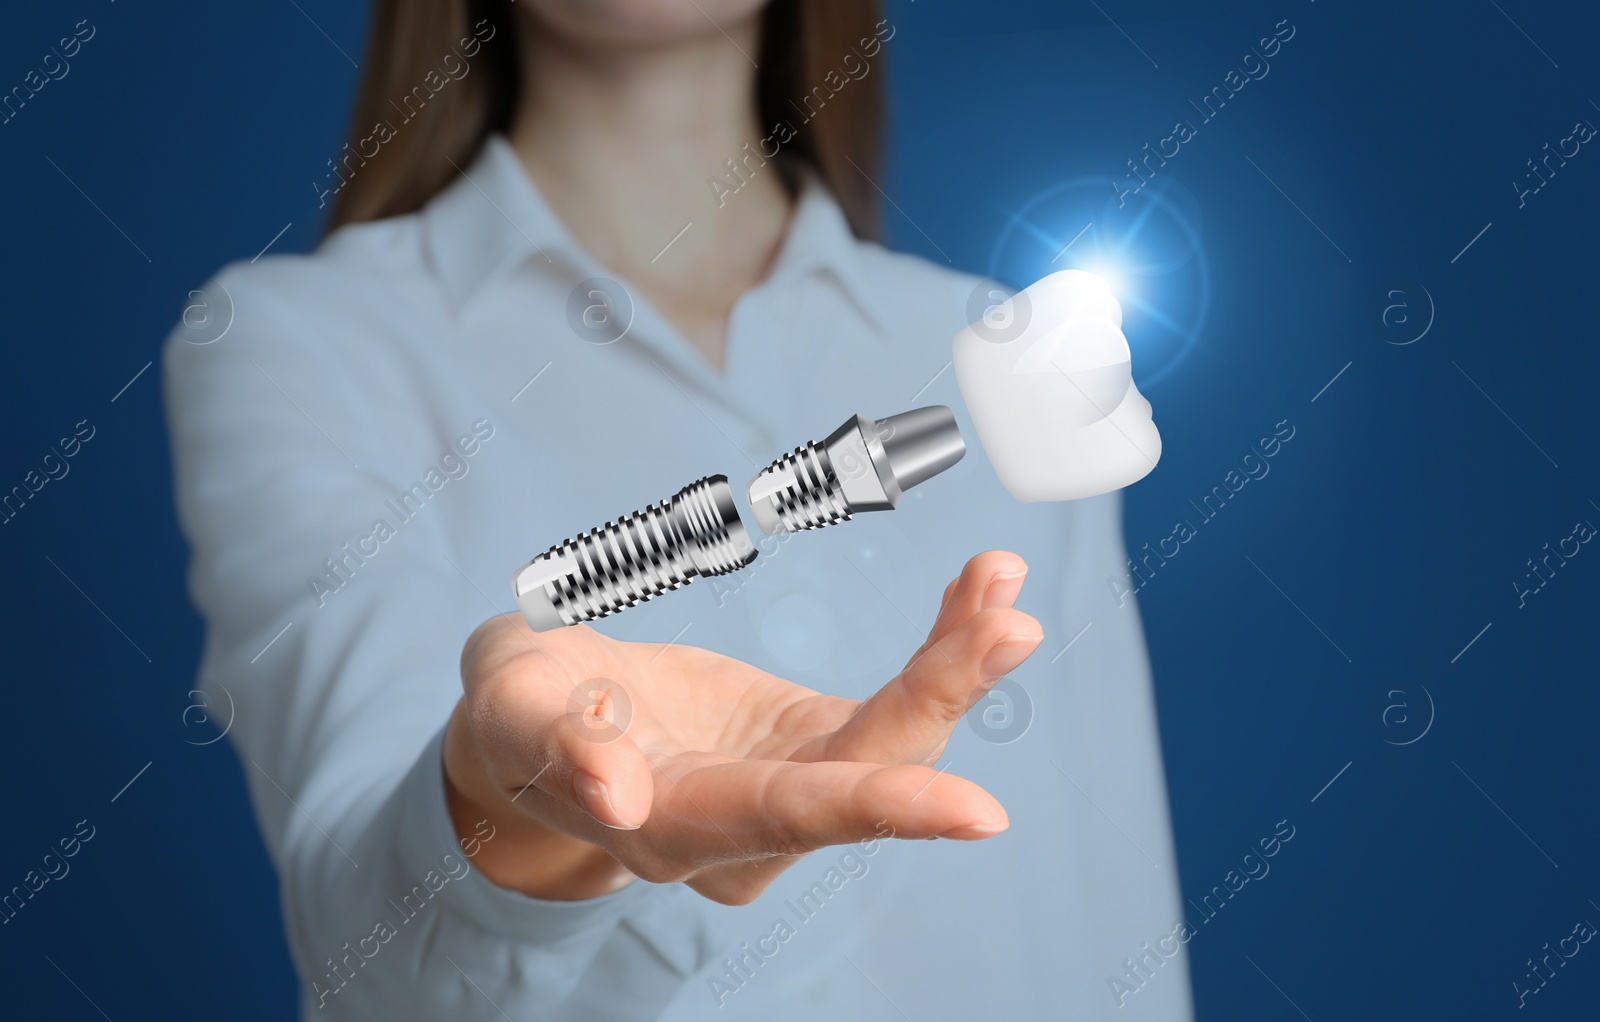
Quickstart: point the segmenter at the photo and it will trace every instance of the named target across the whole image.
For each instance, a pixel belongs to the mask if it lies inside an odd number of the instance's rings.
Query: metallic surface
[[[513,578],[514,593],[526,620],[536,630],[546,630],[602,617],[684,585],[698,575],[711,576],[733,571],[750,563],[757,553],[741,520],[725,475],[699,480],[667,499],[558,544],[517,570]]]
[[[808,443],[773,462],[748,485],[747,493],[757,525],[768,534],[819,528],[850,518],[854,513],[892,509],[906,490],[951,467],[965,454],[965,446],[950,408],[931,405],[875,421],[857,415],[846,421],[824,441]]]
[[[758,554],[742,521],[725,475],[704,478],[667,499],[558,544],[519,568],[513,577],[514,594],[525,619],[536,632],[604,617],[689,583],[694,577],[726,574],[749,564]],[[854,415],[821,442],[810,442],[773,462],[748,485],[747,493],[756,522],[768,534],[814,529],[848,519],[857,512],[894,509],[904,491],[949,468],[963,457],[966,448],[949,407],[930,406],[875,421]]]

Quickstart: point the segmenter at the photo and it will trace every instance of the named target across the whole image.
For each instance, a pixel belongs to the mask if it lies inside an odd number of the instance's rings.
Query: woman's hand
[[[865,702],[821,694],[726,657],[695,648],[618,642],[582,626],[534,634],[515,613],[492,619],[476,630],[462,653],[464,696],[449,725],[444,759],[452,816],[463,836],[485,817],[495,826],[496,840],[483,843],[475,862],[494,883],[554,900],[595,897],[639,877],[654,882],[681,882],[721,904],[747,904],[798,858],[818,848],[881,836],[885,820],[896,837],[980,839],[1008,827],[1005,811],[991,795],[965,779],[932,769],[960,718],[996,681],[1022,663],[1043,638],[1038,622],[1014,608],[1027,566],[1014,554],[996,550],[973,558],[948,589],[930,636],[902,672]]]

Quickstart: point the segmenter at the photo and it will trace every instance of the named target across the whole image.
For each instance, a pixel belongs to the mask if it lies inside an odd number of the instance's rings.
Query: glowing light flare
[[[1139,381],[1145,386],[1156,385],[1177,368],[1200,338],[1210,303],[1210,271],[1203,245],[1198,204],[1175,182],[1149,187],[1119,207],[1104,178],[1085,177],[1069,180],[1045,189],[1019,208],[1003,210],[1006,219],[990,254],[989,277],[1019,287],[1066,269],[1080,269],[1104,279],[1129,313],[1126,336],[1137,357]]]

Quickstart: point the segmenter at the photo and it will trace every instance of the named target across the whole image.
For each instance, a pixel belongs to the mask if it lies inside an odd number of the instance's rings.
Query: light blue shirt
[[[218,705],[236,707],[229,734],[243,761],[259,823],[277,870],[306,1019],[756,1019],[1191,1018],[1185,950],[1146,954],[1182,918],[1149,674],[1136,606],[1121,606],[1105,580],[1125,564],[1118,497],[1022,506],[1004,492],[977,444],[948,367],[952,334],[964,324],[977,280],[855,239],[825,188],[808,183],[772,274],[734,307],[723,376],[636,292],[625,315],[607,271],[576,244],[497,136],[473,166],[417,214],[340,229],[313,253],[228,267],[204,289],[216,308],[231,303],[229,327],[179,325],[164,352],[180,519],[193,548],[189,588],[207,623],[201,681]],[[955,407],[970,451],[959,465],[909,494],[897,511],[761,544],[762,555],[745,571],[668,594],[597,626],[620,639],[702,645],[827,692],[863,698],[896,674],[931,624],[944,587],[973,553],[998,547],[1019,551],[1032,566],[1020,606],[1044,623],[1041,649],[958,728],[939,767],[981,783],[1008,808],[1011,829],[985,842],[880,842],[826,849],[798,862],[750,906],[720,907],[679,886],[636,883],[594,901],[546,902],[496,887],[475,869],[445,810],[440,757],[441,730],[460,694],[459,649],[477,623],[513,607],[510,572],[553,542],[722,472],[738,487],[771,459],[859,412],[875,418],[933,402]],[[1134,994],[1116,992],[1130,958],[1150,976]],[[606,290],[617,325],[608,329],[589,292]]]

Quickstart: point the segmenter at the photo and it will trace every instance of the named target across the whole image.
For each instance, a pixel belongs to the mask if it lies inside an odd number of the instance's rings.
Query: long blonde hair
[[[362,149],[359,167],[339,188],[328,228],[408,213],[419,209],[474,159],[491,133],[508,130],[519,89],[520,61],[510,0],[376,0],[366,57],[347,150]],[[791,187],[796,163],[811,167],[833,192],[858,236],[878,236],[876,179],[881,159],[884,98],[881,43],[885,37],[877,0],[773,0],[764,11],[757,97],[763,131],[784,123],[794,132],[777,159]],[[448,61],[461,67],[468,52],[471,66],[457,78]],[[407,118],[400,129],[391,128],[397,110]],[[375,134],[381,143],[369,158],[362,144],[374,144]]]

